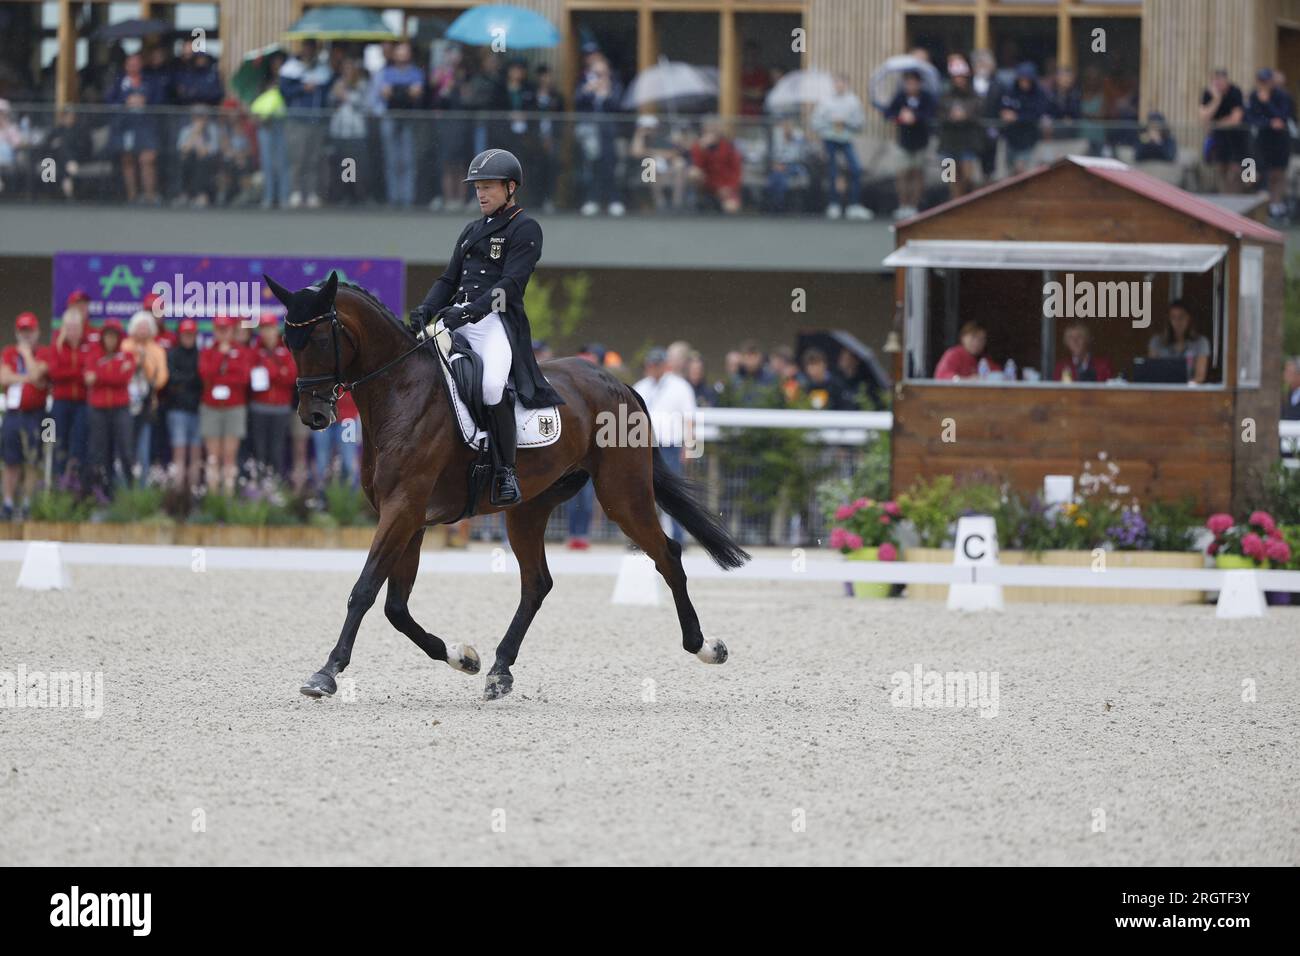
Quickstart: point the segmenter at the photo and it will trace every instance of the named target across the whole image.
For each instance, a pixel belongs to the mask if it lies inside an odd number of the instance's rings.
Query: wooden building
[[[884,262],[896,269],[896,294],[903,342],[902,369],[894,406],[893,485],[896,494],[918,478],[948,474],[1000,476],[1023,492],[1041,489],[1045,474],[1079,474],[1083,462],[1106,452],[1140,500],[1193,497],[1205,511],[1241,506],[1251,473],[1277,459],[1284,268],[1283,236],[1268,227],[1114,161],[1069,157],[931,209],[896,226],[896,250]],[[1209,374],[1202,385],[1138,383],[1134,359],[1146,357],[1151,336],[1164,333],[1170,300],[1185,300],[1197,332],[1210,341]],[[1068,319],[1059,318],[1059,289],[1082,290],[1089,282],[1098,295],[1091,309],[1078,300],[1096,355],[1108,355],[1117,377],[1109,382],[1052,381]],[[987,329],[987,357],[999,366],[1011,358],[1030,379],[937,380],[932,377],[942,352],[958,342],[958,328],[972,319]]]

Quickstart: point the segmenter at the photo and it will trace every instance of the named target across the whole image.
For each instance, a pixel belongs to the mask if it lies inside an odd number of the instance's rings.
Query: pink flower
[[[1269,560],[1284,564],[1290,561],[1291,551],[1289,546],[1284,540],[1274,539],[1270,539],[1265,545],[1265,554]]]
[[[1271,531],[1267,532],[1269,538],[1276,540],[1283,540],[1283,536],[1281,530],[1275,527]]]
[[[1242,551],[1245,556],[1260,560],[1264,559],[1265,555],[1265,548],[1263,540],[1259,535],[1252,532],[1244,535],[1241,540]]]
[[[879,546],[878,553],[878,559],[882,561],[893,561],[897,559],[898,555],[896,547],[890,542],[884,542]]]
[[[881,524],[888,525],[890,524],[892,520],[889,514],[881,514],[879,517],[879,521]]]
[[[1275,523],[1272,517],[1267,512],[1260,510],[1252,512],[1248,520],[1250,524],[1258,527],[1267,532],[1271,532],[1275,527]]]
[[[889,501],[884,504],[884,511],[888,514],[894,517],[901,517],[901,510],[895,501]]]
[[[852,533],[842,528],[831,529],[830,544],[832,548],[846,552],[863,548],[863,542],[861,536]]]
[[[1232,516],[1224,513],[1217,513],[1210,516],[1207,521],[1206,525],[1208,529],[1217,535],[1226,532],[1234,523]]]
[[[868,508],[873,507],[875,503],[872,499],[864,497],[865,498],[860,498],[853,502],[853,505],[857,508]]]
[[[836,509],[835,516],[836,520],[842,521],[852,517],[858,509],[857,503],[840,506]]]

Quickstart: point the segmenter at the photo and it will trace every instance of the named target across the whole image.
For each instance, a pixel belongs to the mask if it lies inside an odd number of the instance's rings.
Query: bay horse
[[[375,295],[332,274],[323,282],[292,292],[264,275],[270,290],[286,308],[285,340],[298,365],[299,420],[312,429],[325,429],[337,419],[336,402],[346,390],[353,392],[362,425],[361,488],[379,517],[363,569],[348,598],[346,618],[328,661],[300,687],[303,694],[318,698],[336,693],[336,678],[349,664],[359,625],[386,581],[385,616],[430,658],[468,674],[479,673],[480,657],[470,644],[446,644],[412,619],[407,603],[416,578],[425,527],[457,520],[466,508],[475,450],[463,443],[432,340],[419,340]],[[655,504],[691,533],[720,568],[737,569],[749,559],[718,518],[703,507],[692,484],[671,471],[648,436],[650,426],[627,430],[634,440],[597,441],[598,421],[627,421],[647,409],[636,392],[603,369],[577,357],[544,362],[542,372],[562,397],[560,439],[545,447],[519,450],[517,466],[522,501],[506,509],[492,507],[483,487],[476,513],[505,511],[508,537],[521,571],[521,598],[486,678],[484,700],[498,699],[512,691],[514,666],[524,637],[553,582],[546,563],[544,533],[552,510],[591,480],[604,511],[654,563],[673,595],[685,650],[706,663],[723,664],[729,655],[723,640],[705,638],[687,591],[680,545],[662,532]]]

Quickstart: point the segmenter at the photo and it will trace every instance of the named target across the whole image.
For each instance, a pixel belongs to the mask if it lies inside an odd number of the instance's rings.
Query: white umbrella
[[[703,69],[689,64],[660,58],[658,63],[638,74],[628,88],[623,101],[624,108],[634,109],[646,104],[668,102],[695,97],[717,97],[719,83]]]
[[[901,54],[890,57],[872,75],[869,82],[869,95],[873,105],[882,110],[887,108],[895,92],[895,88],[885,89],[892,75],[914,70],[920,73],[924,87],[937,97],[942,91],[941,77],[937,69],[926,60],[909,54]]]
[[[769,112],[780,112],[797,109],[804,104],[817,104],[831,97],[834,92],[834,80],[830,73],[819,70],[796,70],[783,75],[765,97],[765,109]]]

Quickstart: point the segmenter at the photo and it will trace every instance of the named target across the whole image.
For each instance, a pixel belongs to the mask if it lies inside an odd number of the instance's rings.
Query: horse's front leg
[[[376,599],[378,592],[412,538],[422,528],[423,508],[403,503],[383,510],[362,572],[352,590],[347,603],[347,615],[338,640],[325,665],[307,680],[300,690],[309,697],[331,696],[337,691],[336,678],[349,664],[353,646],[361,621]]]

